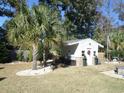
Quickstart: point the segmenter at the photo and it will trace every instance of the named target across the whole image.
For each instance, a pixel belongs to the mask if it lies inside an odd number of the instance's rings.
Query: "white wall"
[[[80,43],[76,50],[74,54],[75,57],[81,57],[82,55],[82,51],[85,51],[85,55],[86,55],[88,65],[92,65],[93,64],[92,60],[93,60],[94,51],[96,51],[96,55],[98,56],[98,44],[90,41],[89,42],[83,43],[80,42]],[[88,53],[86,52],[90,51],[90,55],[88,55]],[[90,44],[91,44],[91,45],[90,46]]]
[[[65,56],[69,56],[70,54],[71,59],[74,60],[78,57],[82,57],[82,51],[85,51],[85,53],[87,60],[87,64],[89,65],[93,65],[93,61],[92,63],[94,55],[94,51],[96,51],[95,55],[96,54],[97,57],[98,55],[98,43],[94,42],[93,40],[89,40],[85,41],[83,40],[79,42],[79,44],[70,45],[65,47],[65,51],[63,52],[65,52]],[[89,56],[88,51],[90,51],[90,55]]]

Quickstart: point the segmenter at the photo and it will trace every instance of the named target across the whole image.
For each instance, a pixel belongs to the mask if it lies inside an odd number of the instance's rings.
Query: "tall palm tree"
[[[27,48],[31,48],[33,53],[33,64],[32,68],[33,70],[37,69],[37,53],[38,45],[40,41],[41,40],[44,46],[44,49],[47,50],[48,50],[50,44],[56,43],[57,39],[57,33],[60,32],[61,26],[61,24],[58,17],[58,12],[51,9],[45,5],[38,5],[40,6],[35,6],[30,12],[29,9],[25,9],[28,11],[25,15],[23,12],[21,12],[14,18],[9,22],[8,27],[8,38],[11,42],[17,46],[19,46]]]

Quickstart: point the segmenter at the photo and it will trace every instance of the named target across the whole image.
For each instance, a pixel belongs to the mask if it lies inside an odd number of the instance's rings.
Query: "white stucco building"
[[[102,47],[103,49],[104,46],[93,40],[89,38],[85,39],[77,40],[66,41],[64,47],[64,55],[66,56],[70,56],[71,61],[72,60],[76,60],[76,58],[82,57],[82,51],[84,51],[84,53],[87,59],[87,65],[92,65],[93,64],[92,59],[93,61],[94,51],[96,55],[98,58],[98,51],[99,47]]]

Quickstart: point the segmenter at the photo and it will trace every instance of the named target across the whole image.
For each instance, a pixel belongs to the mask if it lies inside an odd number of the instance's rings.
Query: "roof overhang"
[[[99,47],[104,48],[104,46],[97,42],[89,38],[85,39],[73,40],[65,41],[64,44],[69,46],[73,45],[78,44],[81,42],[85,43],[89,41],[96,43]]]

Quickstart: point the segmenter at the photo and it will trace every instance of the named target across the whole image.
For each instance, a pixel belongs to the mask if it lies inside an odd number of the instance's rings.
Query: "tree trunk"
[[[37,48],[35,44],[32,44],[33,52],[33,59],[32,70],[37,70]]]

